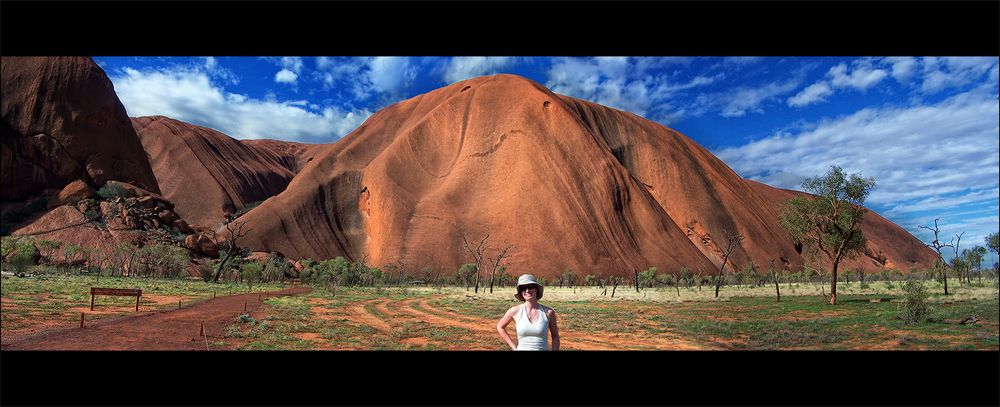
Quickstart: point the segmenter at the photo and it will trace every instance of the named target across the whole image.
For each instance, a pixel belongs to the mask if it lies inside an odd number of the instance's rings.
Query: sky
[[[107,73],[130,116],[161,115],[215,129],[237,139],[265,138],[312,143],[331,143],[351,132],[376,111],[395,103],[468,78],[508,72],[531,79],[558,93],[633,113],[681,132],[714,153],[741,176],[781,188],[800,190],[803,179],[823,175],[834,165],[877,181],[865,205],[925,242],[933,241],[933,233],[919,226],[932,226],[937,218],[942,242],[949,242],[961,235],[960,250],[983,245],[985,236],[1000,229],[1000,115],[998,57],[982,57],[434,57],[93,57]],[[988,254],[986,264],[998,262],[996,254]],[[946,247],[946,259],[955,255]]]

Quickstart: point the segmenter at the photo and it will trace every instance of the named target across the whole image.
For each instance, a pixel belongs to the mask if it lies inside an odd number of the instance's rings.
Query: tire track
[[[568,345],[582,349],[589,344],[577,342],[581,340],[593,343],[596,348],[587,350],[617,350],[643,348],[650,346],[658,350],[701,350],[706,348],[693,343],[673,334],[665,333],[650,337],[627,333],[617,333],[606,336],[587,334],[570,330],[560,329],[562,345]],[[467,323],[488,326],[495,325],[496,321],[465,315],[435,307],[429,303],[432,298],[425,298],[418,301],[417,305],[423,309],[425,313],[431,313],[467,322]]]

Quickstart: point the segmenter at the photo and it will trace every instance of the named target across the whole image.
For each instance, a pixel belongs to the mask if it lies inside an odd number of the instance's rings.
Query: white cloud
[[[449,84],[479,76],[495,74],[503,70],[512,67],[518,59],[510,57],[453,57],[448,62],[444,70],[443,80]]]
[[[848,73],[846,65],[842,63],[835,66],[828,71],[827,75],[830,79],[831,85],[836,88],[843,88],[850,87],[860,91],[864,91],[876,84],[889,75],[885,70],[870,67],[869,64],[863,60],[854,63],[852,72]]]
[[[763,113],[763,109],[760,107],[763,103],[794,90],[798,85],[798,80],[794,79],[783,83],[779,82],[773,82],[757,88],[739,87],[723,94],[717,95],[724,104],[721,115],[725,117],[739,117],[743,116],[748,112]]]
[[[891,65],[891,76],[898,81],[902,83],[908,83],[913,78],[919,61],[913,57],[889,57],[884,60]]]
[[[130,116],[162,115],[183,121],[212,128],[238,139],[270,138],[294,141],[331,142],[349,133],[371,115],[370,111],[364,110],[344,111],[329,106],[320,114],[305,110],[305,101],[279,101],[273,97],[262,100],[228,92],[222,87],[212,81],[207,73],[200,69],[176,67],[157,70],[139,70],[127,68],[110,76],[119,97]]]
[[[994,72],[998,63],[998,57],[927,57],[922,60],[923,64],[923,81],[921,85],[921,91],[927,94],[934,94],[948,88],[965,86],[981,79],[984,74]],[[995,83],[996,79],[995,74],[988,79]]]
[[[417,68],[410,64],[410,57],[374,57],[370,63],[367,78],[374,90],[396,97],[401,97],[407,87],[411,85],[416,76]]]
[[[670,74],[662,72],[654,75],[649,70],[677,64],[685,65],[691,62],[692,58],[664,58],[642,57],[638,58],[616,57],[598,57],[594,58],[554,58],[548,71],[545,86],[557,93],[590,101],[662,122],[678,121],[686,111],[674,107],[675,103],[671,102],[679,93],[689,89],[708,85],[725,76],[722,74],[707,76],[699,75],[689,80],[678,81],[671,79]]]
[[[779,188],[798,189],[802,180],[826,173],[831,165],[839,165],[847,172],[874,177],[878,185],[867,200],[870,205],[885,207],[887,217],[909,229],[913,216],[920,211],[939,211],[939,215],[956,217],[951,212],[971,203],[996,204],[1000,171],[1000,106],[995,89],[987,84],[935,104],[903,108],[889,107],[864,109],[849,115],[815,123],[813,129],[796,133],[781,133],[737,147],[722,149],[715,154],[741,175]]]
[[[296,84],[298,75],[292,71],[287,69],[283,69],[275,75],[275,81],[281,83],[285,83]]]
[[[799,107],[822,101],[824,101],[826,96],[833,94],[833,90],[829,87],[825,81],[820,81],[806,88],[794,96],[787,100],[788,105],[794,107]]]

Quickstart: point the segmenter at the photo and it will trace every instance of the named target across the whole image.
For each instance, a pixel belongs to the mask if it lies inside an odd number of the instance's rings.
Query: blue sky
[[[963,231],[961,249],[983,244],[984,237],[1000,228],[1000,115],[998,57],[771,57],[187,57],[94,57],[95,61],[105,69],[130,116],[161,115],[219,130],[237,139],[266,138],[314,143],[332,143],[357,127],[374,112],[391,104],[464,79],[499,73],[517,74],[539,82],[555,92],[628,111],[673,128],[705,146],[742,176],[782,188],[798,189],[802,179],[823,174],[833,165],[840,165],[845,171],[875,177],[878,184],[867,205],[927,243],[931,235],[917,225],[931,225],[938,217],[942,240],[948,241]],[[998,261],[991,253],[986,262]]]

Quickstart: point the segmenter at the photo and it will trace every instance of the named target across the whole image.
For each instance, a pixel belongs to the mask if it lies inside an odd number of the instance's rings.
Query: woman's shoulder
[[[550,307],[545,305],[539,304],[542,308],[545,311],[546,315],[551,315],[555,314],[555,310],[554,309]]]

